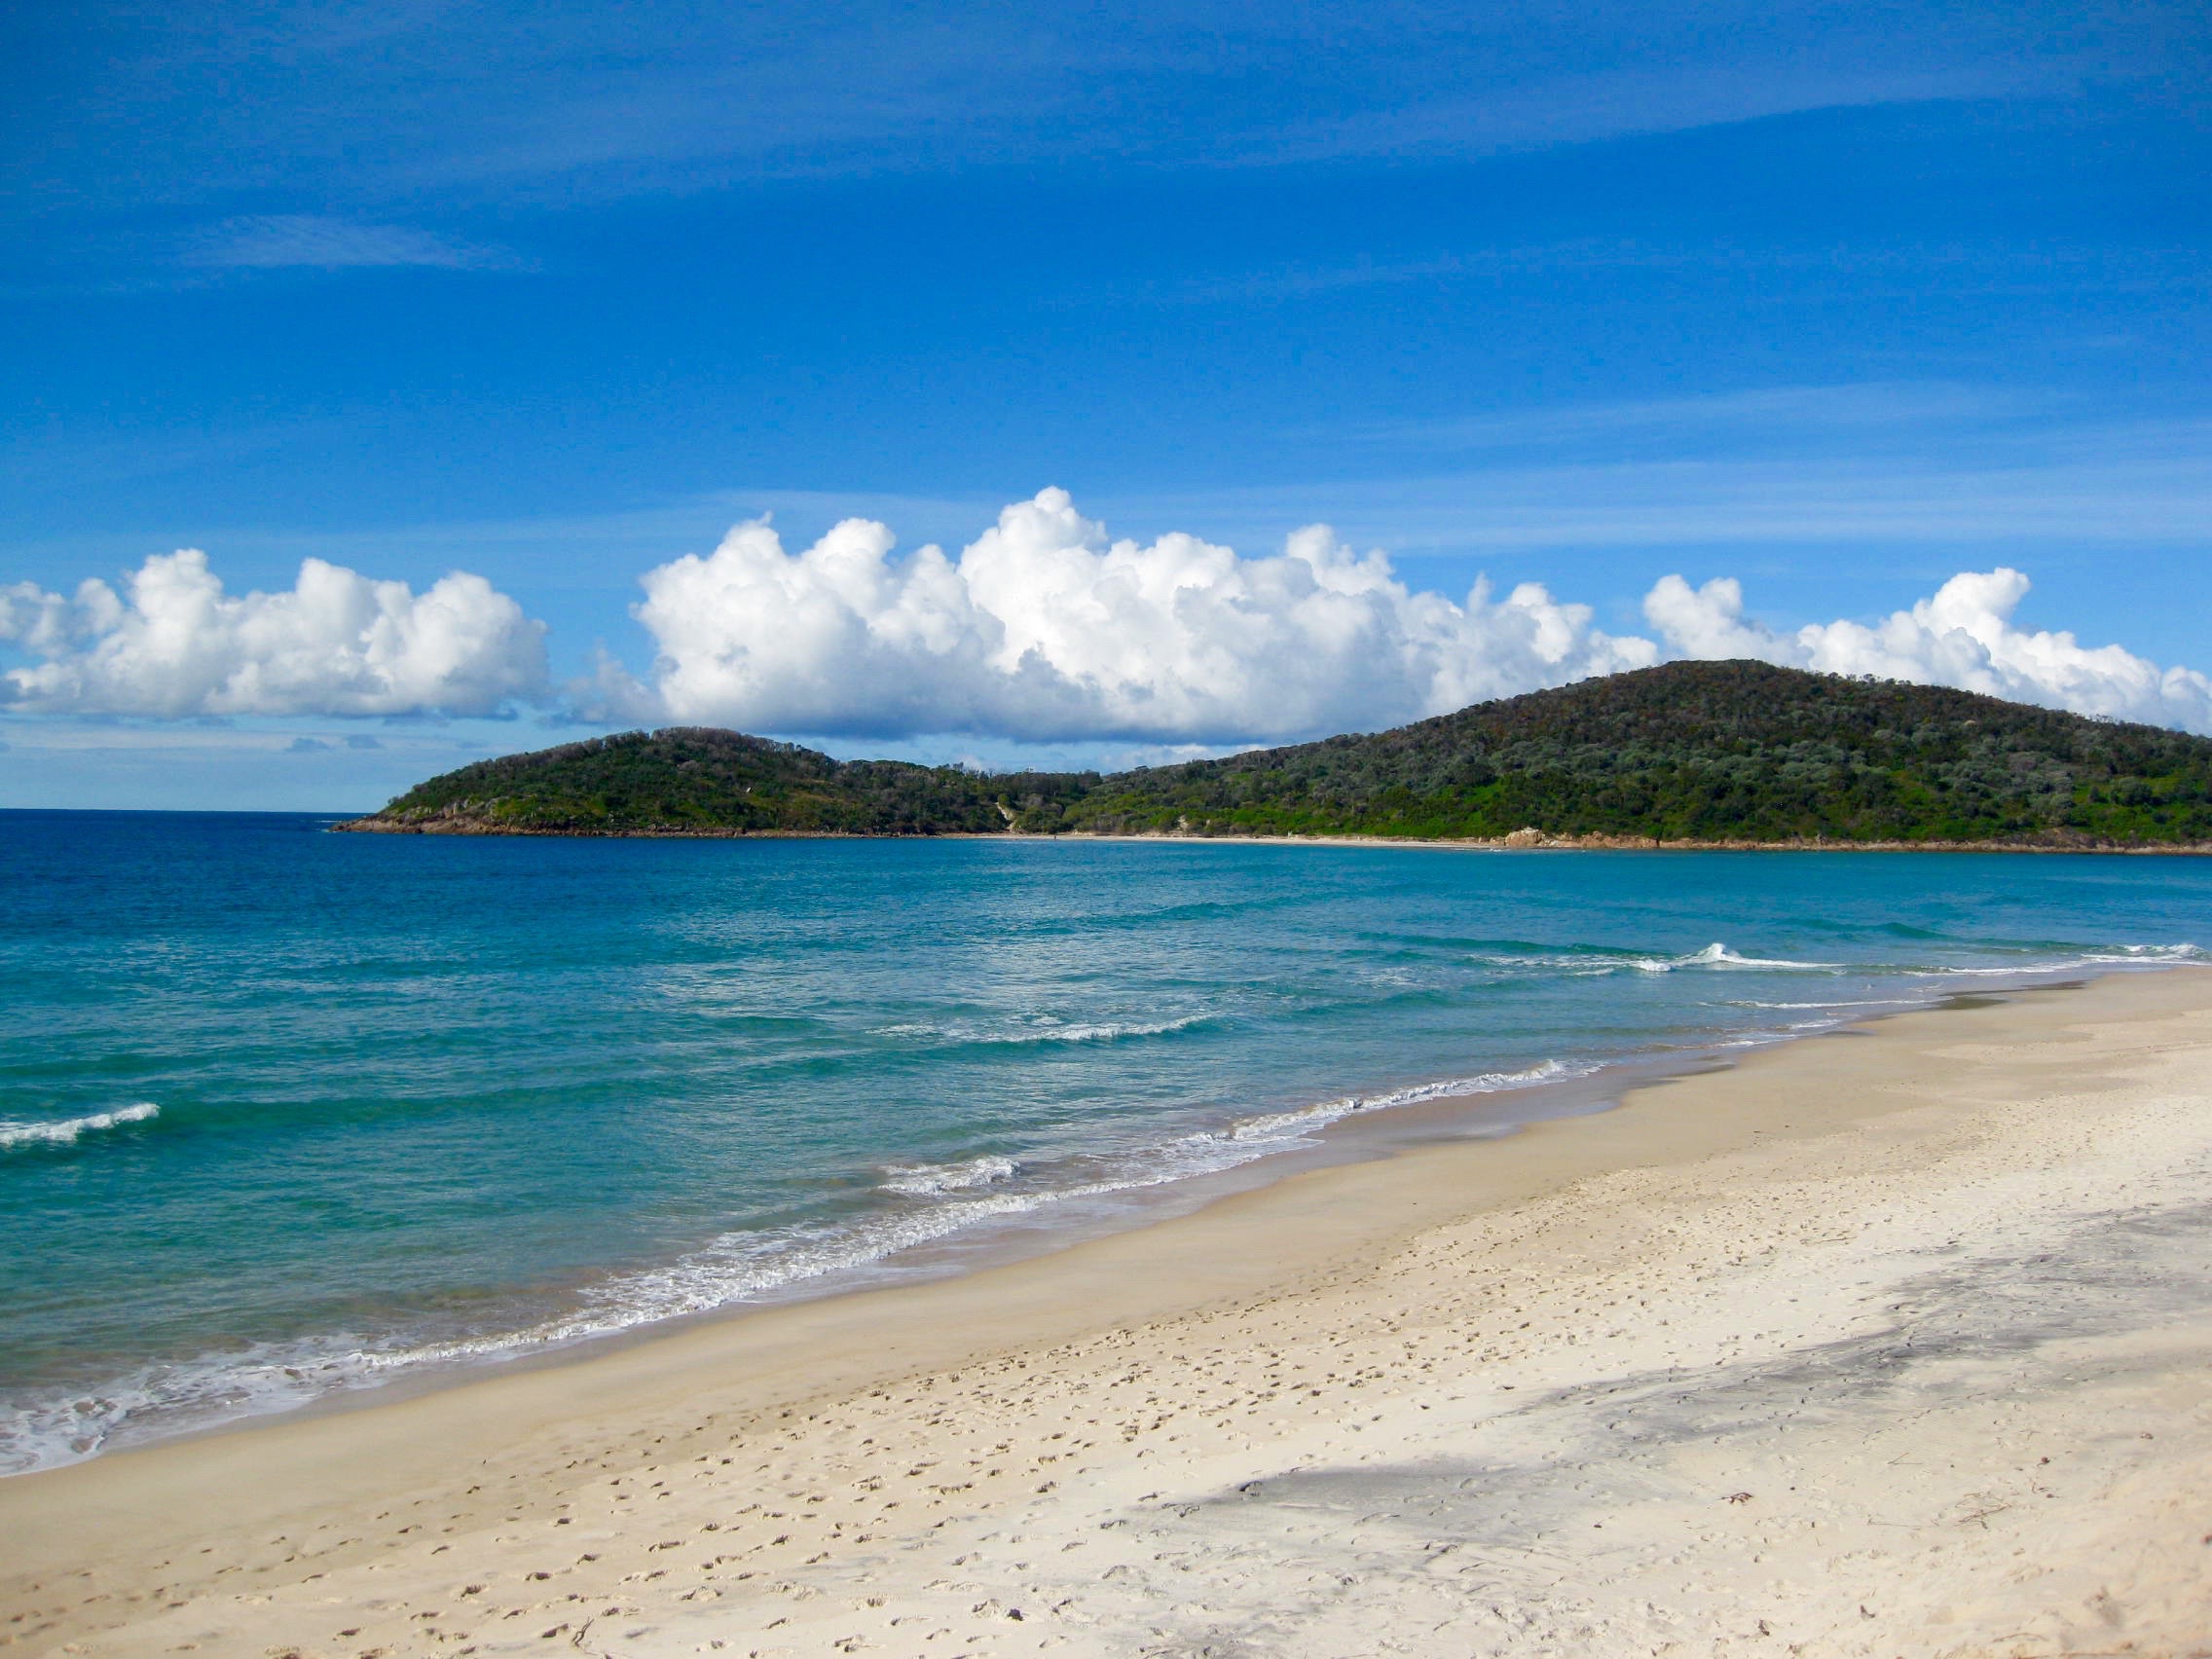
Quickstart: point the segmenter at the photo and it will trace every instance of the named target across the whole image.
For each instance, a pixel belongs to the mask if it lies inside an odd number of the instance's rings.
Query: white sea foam
[[[1530,951],[1479,953],[1470,959],[1485,966],[1532,971],[1571,977],[1602,977],[1631,970],[1641,965],[1637,959]]]
[[[978,1046],[1054,1043],[1100,1043],[1134,1037],[1161,1035],[1187,1029],[1205,1020],[1206,1014],[1193,1014],[1163,1021],[1089,1022],[1045,1021],[992,1025],[969,1021],[903,1023],[878,1028],[874,1035],[901,1038],[920,1038]]]
[[[1850,965],[1840,963],[1775,958],[1747,957],[1722,942],[1716,941],[1695,951],[1673,956],[1647,956],[1628,959],[1624,965],[1643,973],[1660,974],[1697,970],[1757,970],[1783,972],[1831,973],[1845,971]]]
[[[85,1134],[149,1121],[159,1116],[160,1106],[149,1102],[141,1102],[112,1110],[52,1123],[30,1123],[0,1120],[0,1149],[44,1145],[64,1146],[73,1144]]]
[[[989,1226],[1014,1224],[1061,1207],[1215,1173],[1304,1145],[1328,1125],[1353,1114],[1555,1082],[1595,1072],[1596,1063],[1554,1060],[1524,1071],[1482,1073],[1251,1117],[1144,1148],[1032,1166],[999,1155],[886,1168],[880,1189],[913,1202],[854,1220],[731,1232],[669,1263],[609,1277],[584,1290],[569,1311],[517,1330],[429,1341],[361,1339],[334,1334],[146,1368],[99,1388],[0,1412],[0,1472],[67,1463],[166,1429],[204,1426],[284,1409],[416,1369],[499,1359],[801,1290],[810,1282],[898,1268],[893,1259]],[[2090,947],[2004,967],[1865,965],[1863,972],[1925,977],[2033,977],[2094,967],[2156,967],[2212,960],[2202,947],[2181,944]],[[1681,957],[1581,959],[1576,968],[1605,972],[1748,969],[1834,972],[1843,965],[1745,957],[1717,944]],[[81,1135],[155,1118],[159,1108],[143,1103],[54,1124],[0,1124],[0,1146],[72,1144]],[[1195,1023],[1187,1018],[1151,1027],[1073,1024],[1003,1029],[969,1041],[1088,1041]],[[1748,1007],[1819,1011],[1896,1005],[1908,998],[1738,1003]],[[1773,1033],[1721,1038],[1715,1048],[1748,1048],[1784,1039]]]
[[[866,1272],[887,1260],[992,1223],[1002,1224],[1071,1202],[1106,1198],[1226,1170],[1309,1143],[1315,1132],[1348,1115],[1586,1075],[1597,1066],[1550,1061],[1526,1071],[1462,1077],[1369,1095],[1349,1095],[1289,1112],[1259,1115],[1146,1148],[1073,1161],[1081,1170],[1010,1191],[1025,1166],[999,1156],[888,1170],[883,1189],[933,1201],[852,1220],[732,1232],[666,1264],[612,1276],[583,1290],[577,1308],[511,1333],[372,1346],[345,1336],[273,1345],[143,1370],[101,1388],[0,1414],[0,1473],[47,1467],[90,1457],[117,1439],[144,1438],[148,1422],[198,1428],[294,1407],[330,1393],[369,1385],[414,1369],[502,1359],[768,1298],[814,1280]]]
[[[1236,1143],[1303,1135],[1354,1113],[1417,1104],[1440,1099],[1494,1092],[1589,1075],[1599,1069],[1595,1063],[1569,1063],[1552,1059],[1523,1072],[1488,1073],[1414,1086],[1374,1095],[1351,1095],[1284,1113],[1271,1114],[1240,1121],[1219,1136]]]
[[[1524,1072],[1480,1074],[1366,1096],[1346,1096],[1291,1112],[1262,1115],[1105,1159],[1085,1161],[1085,1178],[1043,1181],[1027,1190],[978,1192],[979,1187],[1003,1187],[1021,1171],[1012,1161],[990,1157],[913,1171],[930,1196],[950,1195],[927,1207],[839,1224],[807,1224],[771,1232],[734,1232],[676,1262],[615,1278],[587,1292],[588,1309],[526,1336],[532,1343],[564,1342],[756,1299],[801,1281],[869,1268],[895,1255],[992,1221],[1010,1219],[1074,1200],[1111,1197],[1226,1170],[1307,1143],[1314,1132],[1352,1113],[1515,1088],[1589,1073],[1597,1067],[1552,1061]]]
[[[515,1330],[427,1341],[329,1335],[148,1367],[97,1388],[0,1412],[0,1472],[78,1461],[109,1445],[286,1409],[415,1369],[502,1358],[793,1292],[812,1282],[880,1271],[895,1258],[981,1228],[1213,1173],[1309,1143],[1316,1132],[1352,1114],[1544,1084],[1594,1072],[1596,1064],[1552,1060],[1527,1071],[1484,1073],[1255,1116],[1160,1144],[1035,1167],[994,1154],[940,1164],[896,1165],[883,1171],[882,1190],[912,1201],[858,1220],[733,1232],[662,1266],[611,1276],[584,1290],[568,1312]],[[1936,979],[1976,977],[2032,977],[2091,968],[2157,967],[2212,961],[2212,955],[2194,943],[2090,947],[1997,966],[1866,964],[1848,970]],[[1718,943],[1678,957],[1527,957],[1530,965],[1598,973],[1755,969],[1833,973],[1844,965],[1745,957]],[[1183,1028],[1195,1017],[1149,1024],[1070,1023],[962,1031],[933,1026],[912,1034],[1005,1042],[1095,1041]],[[0,1147],[71,1145],[82,1136],[157,1117],[150,1101],[52,1124],[0,1123]],[[1815,1011],[1896,1005],[1908,998],[1744,1003],[1736,1006]],[[1714,1047],[1751,1047],[1783,1039],[1774,1033],[1724,1038]]]
[[[1900,997],[1883,999],[1840,999],[1806,1001],[1776,1001],[1750,999],[1728,999],[1725,1006],[1770,1010],[1811,1010],[1875,1007],[1903,1007],[1912,999]]]
[[[333,1346],[347,1341],[336,1336],[312,1345],[261,1345],[241,1352],[206,1356],[187,1362],[147,1366],[93,1389],[72,1391],[64,1398],[0,1410],[0,1475],[64,1465],[97,1454],[117,1436],[152,1420],[176,1427],[200,1427],[297,1406],[346,1384],[350,1377]]]
[[[1748,969],[1780,971],[1833,972],[1842,970],[1845,965],[1836,963],[1747,957],[1716,941],[1696,952],[1671,959],[1668,964],[1669,969]]]
[[[1598,955],[1586,953],[1507,952],[1480,954],[1473,959],[1493,966],[1532,969],[1571,977],[1596,977],[1628,972],[1658,975],[1697,969],[1784,971],[1831,973],[1847,970],[1848,964],[1743,956],[1722,942],[1714,942],[1697,951],[1677,955]]]
[[[2089,947],[2058,958],[2023,962],[2010,966],[1944,966],[1896,970],[1908,977],[2026,977],[2074,972],[2089,968],[2129,967],[2160,967],[2212,962],[2212,953],[2191,942],[2184,943]]]
[[[878,1184],[880,1190],[912,1197],[931,1197],[991,1186],[1014,1178],[1018,1165],[1012,1159],[986,1155],[962,1162],[935,1165],[893,1165],[885,1171],[886,1178]]]

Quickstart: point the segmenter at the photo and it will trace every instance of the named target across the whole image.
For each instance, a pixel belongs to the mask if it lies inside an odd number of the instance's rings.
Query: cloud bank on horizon
[[[0,590],[0,641],[38,660],[0,674],[0,709],[30,713],[146,717],[486,715],[544,695],[547,684],[544,627],[480,576],[455,571],[417,596],[403,581],[374,580],[315,558],[304,561],[292,591],[229,596],[202,550],[150,557],[116,589],[104,580],[87,580],[69,597],[24,582]]]
[[[680,720],[747,719],[765,728],[876,736],[964,730],[1027,740],[1114,739],[1200,743],[1272,738],[1371,725],[1657,660],[1647,641],[1614,639],[1591,626],[1591,611],[1528,583],[1497,600],[1480,583],[1462,603],[1406,588],[1382,553],[1354,554],[1323,525],[1295,532],[1279,556],[1249,558],[1184,533],[1147,544],[1108,540],[1103,527],[1079,515],[1066,492],[1051,488],[1012,506],[954,561],[934,545],[896,561],[888,526],[847,519],[804,552],[788,553],[766,521],[740,524],[709,557],[687,556],[647,571],[638,616],[659,647],[652,687],[630,685],[616,707],[658,707]]]
[[[1655,638],[1600,630],[1592,608],[1527,582],[1500,597],[1480,580],[1462,601],[1407,586],[1382,551],[1355,552],[1321,524],[1293,533],[1278,555],[1248,556],[1186,534],[1115,541],[1056,488],[1012,505],[956,558],[933,543],[900,558],[888,525],[848,518],[804,550],[789,551],[765,518],[738,524],[710,555],[687,555],[646,571],[635,614],[656,648],[646,679],[603,654],[593,677],[557,687],[548,677],[543,626],[481,577],[455,571],[421,593],[311,558],[290,592],[229,596],[198,550],[150,558],[117,589],[92,580],[68,598],[25,582],[0,591],[0,644],[35,660],[0,673],[0,708],[13,713],[138,717],[490,715],[526,704],[600,724],[666,719],[822,737],[893,738],[967,733],[1024,742],[1117,741],[1231,746],[1389,726],[1477,702],[1677,658],[1749,657],[1794,667],[1948,685],[2078,712],[2212,733],[2212,677],[2013,622],[2030,578],[2012,568],[1957,573],[1931,595],[1872,624],[1844,618],[1781,632],[1746,614],[1739,581],[1662,576],[1641,604]]]
[[[1251,558],[1178,533],[1145,545],[1112,540],[1058,489],[1005,508],[995,525],[954,559],[933,544],[898,561],[888,526],[847,519],[805,551],[788,552],[765,520],[738,525],[712,555],[683,557],[646,572],[638,615],[659,649],[649,685],[608,664],[583,699],[613,718],[665,718],[832,735],[888,737],[964,730],[1032,740],[1112,738],[1202,744],[1281,740],[1396,724],[1481,701],[1681,657],[1751,657],[1784,665],[1943,684],[2091,714],[2212,732],[2212,679],[2190,668],[2163,669],[2118,646],[2083,647],[2071,633],[2022,630],[2010,620],[2030,582],[2011,569],[1957,574],[1934,595],[1872,625],[1845,619],[1782,634],[1744,615],[1741,584],[1724,576],[1695,589],[1678,574],[1662,577],[1642,603],[1657,640],[1595,628],[1592,609],[1527,582],[1500,599],[1479,582],[1462,602],[1406,587],[1382,552],[1355,553],[1318,524],[1293,534],[1280,556]]]

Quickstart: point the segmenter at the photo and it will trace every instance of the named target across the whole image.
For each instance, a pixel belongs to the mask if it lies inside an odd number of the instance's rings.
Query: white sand
[[[1700,1655],[2212,1655],[2212,975],[2181,971],[1894,1020],[1639,1093],[1621,1112],[1298,1177],[1186,1218],[963,1279],[761,1312],[593,1359],[354,1411],[154,1448],[0,1484],[0,1647],[91,1654],[657,1654]]]

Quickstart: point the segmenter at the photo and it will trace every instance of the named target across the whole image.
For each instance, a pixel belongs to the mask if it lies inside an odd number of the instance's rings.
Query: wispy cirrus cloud
[[[1304,429],[1299,438],[1331,462],[1316,480],[1122,497],[1107,503],[1119,519],[1204,523],[1239,540],[1268,540],[1317,518],[1404,554],[1485,554],[1550,549],[1892,547],[1971,549],[1979,558],[2005,547],[2201,547],[2212,507],[2212,419],[2197,413],[2119,419],[2046,392],[1916,382],[1754,389],[1701,397],[1633,400]],[[1364,452],[1392,464],[1361,475],[1348,463]]]
[[[1479,454],[1526,449],[1561,456],[1592,447],[1613,452],[1661,448],[1687,455],[1717,445],[1737,453],[1779,446],[1847,448],[1863,455],[1871,444],[1924,445],[1933,430],[1954,445],[1986,429],[2013,429],[2065,413],[2060,399],[2047,392],[1937,381],[1910,380],[1775,386],[1698,395],[1564,405],[1424,420],[1383,422],[1334,428],[1345,441],[1375,445],[1395,454]]]
[[[1444,287],[1541,280],[1586,281],[1631,272],[1692,282],[1769,277],[1767,303],[1813,307],[1847,291],[1856,298],[1948,296],[1956,300],[2195,292],[2202,261],[2189,246],[2115,247],[2042,239],[2031,249],[1989,239],[1918,242],[1893,247],[1793,247],[1643,238],[1578,237],[1558,240],[1422,250],[1417,238],[1402,257],[1370,251],[1340,260],[1312,258],[1233,270],[1181,266],[1119,280],[1081,283],[1032,302],[1048,310],[1090,310],[1104,307],[1185,308],[1320,300],[1377,286]],[[2091,330],[2064,344],[2084,350],[2127,350],[2142,341],[2120,331]]]
[[[1401,259],[1355,258],[1346,263],[1297,263],[1251,271],[1206,275],[1166,274],[1139,282],[1087,285],[1044,302],[1057,310],[1118,305],[1171,307],[1303,298],[1378,285],[1418,283],[1567,270],[1621,267],[1649,268],[1689,263],[1697,256],[1629,243],[1580,239],[1565,242],[1444,252],[1424,257]]]
[[[2212,489],[2200,460],[2149,457],[2105,464],[2083,461],[2030,465],[1914,465],[1905,461],[1804,460],[1669,461],[1518,467],[1363,480],[1341,486],[1293,485],[1122,498],[1116,509],[1146,522],[1197,517],[1237,540],[1267,540],[1325,513],[1349,536],[1391,546],[1403,556],[1491,556],[1563,550],[1745,549],[1755,555],[1822,548],[1959,549],[1962,556],[1984,557],[1995,544],[2059,550],[2072,559],[2089,548],[2202,549]]]
[[[1672,132],[1838,108],[2053,93],[2071,89],[2080,72],[2060,62],[1898,67],[1811,76],[1780,62],[1741,61],[1621,67],[1532,81],[1502,77],[1488,88],[1257,133],[1230,159],[1243,165],[1272,165],[1370,156],[1473,156]]]
[[[231,217],[203,232],[187,243],[181,262],[197,269],[217,271],[425,267],[452,270],[512,270],[528,263],[506,248],[464,241],[408,225],[365,222],[314,213]]]
[[[1597,401],[1384,423],[1304,424],[1283,429],[1275,446],[1290,476],[1240,485],[1090,492],[1086,505],[1147,535],[1187,526],[1238,545],[1270,544],[1317,520],[1403,558],[1470,557],[1561,550],[1649,550],[1654,562],[1695,549],[1887,549],[1903,566],[1927,571],[1935,561],[2164,556],[2164,549],[2201,549],[2212,515],[2212,416],[2186,412],[2123,419],[2051,387],[1902,381],[1737,389],[1701,396]],[[966,478],[943,493],[735,487],[594,512],[429,521],[391,520],[346,530],[212,522],[194,533],[267,568],[307,557],[365,566],[404,553],[415,570],[462,566],[523,592],[540,581],[545,549],[558,545],[573,570],[598,569],[601,591],[618,591],[630,571],[707,544],[733,521],[768,512],[810,536],[849,516],[891,522],[912,540],[964,540],[1006,498]],[[18,443],[0,459],[0,482],[20,498],[143,488],[146,477],[278,453],[293,429],[276,426],[160,449],[111,442]],[[0,536],[0,564],[139,557],[130,536]]]
[[[784,177],[923,171],[1090,157],[1123,165],[1277,165],[1350,157],[1466,156],[1664,132],[1844,106],[2064,92],[2086,73],[2144,75],[2172,60],[2167,35],[2146,4],[2104,20],[2090,62],[2080,40],[1995,8],[1969,15],[1923,0],[1863,16],[1745,4],[1515,9],[1488,14],[1427,0],[1312,9],[1187,4],[981,7],[932,0],[830,7],[797,28],[775,10],[678,0],[646,9],[539,8],[523,29],[509,9],[424,4],[355,5],[313,0],[275,10],[226,0],[116,22],[111,9],[56,18],[53,43],[99,106],[129,106],[137,120],[105,123],[91,144],[33,126],[17,146],[17,169],[37,189],[84,168],[106,197],[204,201],[238,189],[321,190],[321,201],[503,195],[580,201]]]
[[[1646,583],[1671,562],[1738,547],[1768,562],[1788,549],[1847,549],[1856,561],[1884,549],[1892,567],[1933,572],[1941,563],[2159,557],[2201,548],[2212,514],[2212,416],[2116,419],[2051,388],[1923,381],[1751,388],[1693,397],[1601,401],[1372,424],[1338,423],[1286,428],[1276,447],[1303,475],[1236,486],[1091,493],[1086,504],[1145,535],[1198,526],[1209,540],[1266,546],[1315,521],[1405,559],[1476,559],[1583,550],[1634,562],[1613,584]],[[738,487],[597,512],[437,521],[395,520],[348,530],[208,522],[194,532],[265,572],[307,557],[366,568],[399,555],[416,571],[470,568],[520,593],[539,589],[548,547],[610,599],[635,570],[709,544],[733,521],[768,512],[811,537],[845,517],[891,522],[910,540],[958,544],[993,516],[1005,496],[966,479],[940,494]],[[0,481],[20,496],[145,489],[147,455],[132,446],[53,442],[0,457]],[[129,535],[0,537],[0,566],[140,557]],[[233,461],[231,448],[179,445],[160,457],[166,472]],[[249,454],[278,453],[285,430],[255,434]]]

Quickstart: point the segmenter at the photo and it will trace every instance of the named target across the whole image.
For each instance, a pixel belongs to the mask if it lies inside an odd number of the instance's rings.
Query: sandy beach
[[[1931,1010],[1755,1053],[1736,1068],[1639,1088],[1618,1111],[1300,1174],[1177,1219],[959,1278],[756,1311],[575,1361],[156,1447],[0,1483],[0,1648],[33,1655],[683,1654],[1512,1655],[2175,1655],[2212,1653],[2212,975],[2176,970]]]

